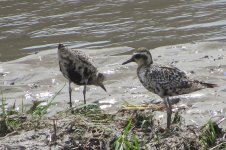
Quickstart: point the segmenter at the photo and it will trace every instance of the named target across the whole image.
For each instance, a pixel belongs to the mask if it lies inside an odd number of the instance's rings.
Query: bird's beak
[[[133,57],[128,60],[122,63],[122,65],[129,64],[127,63],[134,62],[134,58]]]
[[[107,91],[104,85],[102,84],[100,86],[106,93]]]

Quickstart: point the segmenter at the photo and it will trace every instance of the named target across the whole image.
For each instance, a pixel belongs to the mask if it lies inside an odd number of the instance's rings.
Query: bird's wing
[[[177,68],[172,66],[156,65],[151,67],[149,72],[150,72],[148,76],[150,77],[152,81],[154,81],[162,87],[165,88],[170,86],[179,88],[180,87],[184,87],[188,86],[189,82],[189,80],[185,72],[182,71]]]
[[[93,61],[92,58],[85,54],[84,52],[76,50],[71,50],[71,54],[72,54],[71,58],[74,60],[77,60],[73,62],[78,63],[80,62],[84,69],[85,68],[87,68],[83,71],[87,72],[88,77],[89,76],[92,76],[92,74],[96,74],[97,70],[96,66]]]
[[[89,65],[90,66],[94,66],[95,68],[95,65],[93,59],[83,52],[78,50],[72,49],[71,48],[71,53],[72,51],[73,55],[77,55],[79,60],[83,62],[85,64]]]

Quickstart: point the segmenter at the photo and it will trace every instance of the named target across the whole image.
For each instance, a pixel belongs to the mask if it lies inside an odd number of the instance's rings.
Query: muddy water
[[[225,18],[226,14],[226,0],[211,0],[207,1],[203,0],[195,1],[174,0],[170,1],[165,0],[156,1],[144,0],[140,1],[128,0],[101,0],[97,1],[91,0],[59,0],[55,1],[49,0],[45,0],[37,2],[31,1],[5,0],[0,0],[0,8],[0,61],[5,61],[15,59],[24,56],[31,52],[42,50],[47,50],[51,48],[55,48],[57,43],[61,42],[81,48],[102,48],[124,46],[132,47],[143,46],[150,48],[155,48],[160,46],[177,44],[182,43],[187,43],[195,41],[214,40],[226,40],[226,22]]]

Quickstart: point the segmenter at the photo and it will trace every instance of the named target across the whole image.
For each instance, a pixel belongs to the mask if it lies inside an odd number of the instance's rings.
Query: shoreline
[[[220,85],[215,89],[205,89],[183,97],[181,97],[178,107],[184,107],[189,109],[183,115],[188,122],[198,123],[205,122],[210,115],[215,116],[222,113],[225,114],[226,104],[224,103],[225,91],[226,88],[223,83],[225,79],[224,71],[226,70],[225,51],[226,44],[219,42],[203,42],[199,43],[191,43],[167,46],[157,48],[150,50],[153,56],[154,62],[164,64],[168,64],[170,63],[188,73],[191,78],[199,79],[208,82]],[[15,100],[18,107],[23,101],[25,106],[31,106],[34,100],[48,100],[64,86],[67,82],[62,75],[58,68],[57,49],[45,51],[34,54],[9,62],[1,63],[2,73],[6,72],[5,77],[1,76],[1,88],[7,103],[8,103],[12,106]],[[100,88],[93,86],[88,86],[87,90],[87,103],[103,103],[105,109],[114,112],[116,108],[120,107],[124,100],[125,101],[136,104],[155,102],[161,102],[160,98],[144,89],[136,77],[136,67],[134,63],[127,66],[123,66],[120,64],[130,56],[125,54],[128,53],[133,49],[128,47],[116,47],[118,48],[96,49],[81,49],[91,56],[101,72],[105,73],[107,77],[107,81],[105,82],[108,93],[103,92]],[[61,92],[55,99],[55,106],[49,109],[50,114],[54,114],[54,112],[62,111],[68,107],[68,91],[67,84],[66,85]],[[82,91],[83,87],[73,85],[73,97],[74,106],[79,106],[82,101]],[[202,119],[199,118],[201,114]]]

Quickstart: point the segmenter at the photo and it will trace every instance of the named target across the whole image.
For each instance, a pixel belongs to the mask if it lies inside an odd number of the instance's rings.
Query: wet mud
[[[226,93],[226,87],[225,83],[226,77],[226,63],[225,58],[226,44],[219,42],[204,42],[202,43],[191,43],[161,47],[150,50],[153,56],[154,62],[164,64],[171,64],[187,72],[190,78],[197,79],[207,82],[218,84],[218,87],[211,89],[204,89],[187,95],[179,96],[179,102],[172,107],[174,111],[179,109],[183,110],[182,116],[184,117],[186,125],[201,125],[205,123],[211,118],[214,120],[220,120],[224,118],[226,111],[226,105],[225,101]],[[68,106],[69,97],[68,92],[68,83],[59,70],[57,56],[57,48],[48,51],[38,52],[14,61],[4,62],[0,64],[0,78],[2,94],[6,101],[8,107],[13,106],[14,102],[19,111],[22,103],[27,107],[32,105],[33,101],[48,101],[62,88],[64,89],[53,100],[55,104],[48,109],[47,117],[52,117],[58,112],[66,110]],[[116,113],[126,101],[132,104],[153,103],[157,104],[163,101],[156,95],[151,93],[144,88],[138,80],[136,73],[136,64],[132,63],[126,66],[122,66],[121,63],[129,58],[133,50],[131,47],[114,47],[116,48],[91,49],[80,49],[91,56],[101,72],[105,73],[107,78],[105,84],[107,92],[98,87],[92,86],[88,86],[87,91],[87,103],[99,103],[103,111],[109,114]],[[81,86],[73,85],[72,97],[73,99],[73,106],[78,106],[82,105],[83,99],[82,93],[83,87]],[[166,119],[164,119],[166,115],[164,111],[157,111],[155,114],[157,119],[164,124]],[[12,138],[10,141],[4,140],[8,144],[16,140]],[[225,128],[226,124],[224,120],[220,125]],[[33,131],[23,132],[27,134]],[[22,134],[21,138],[25,140]],[[39,146],[46,145],[44,143]]]

